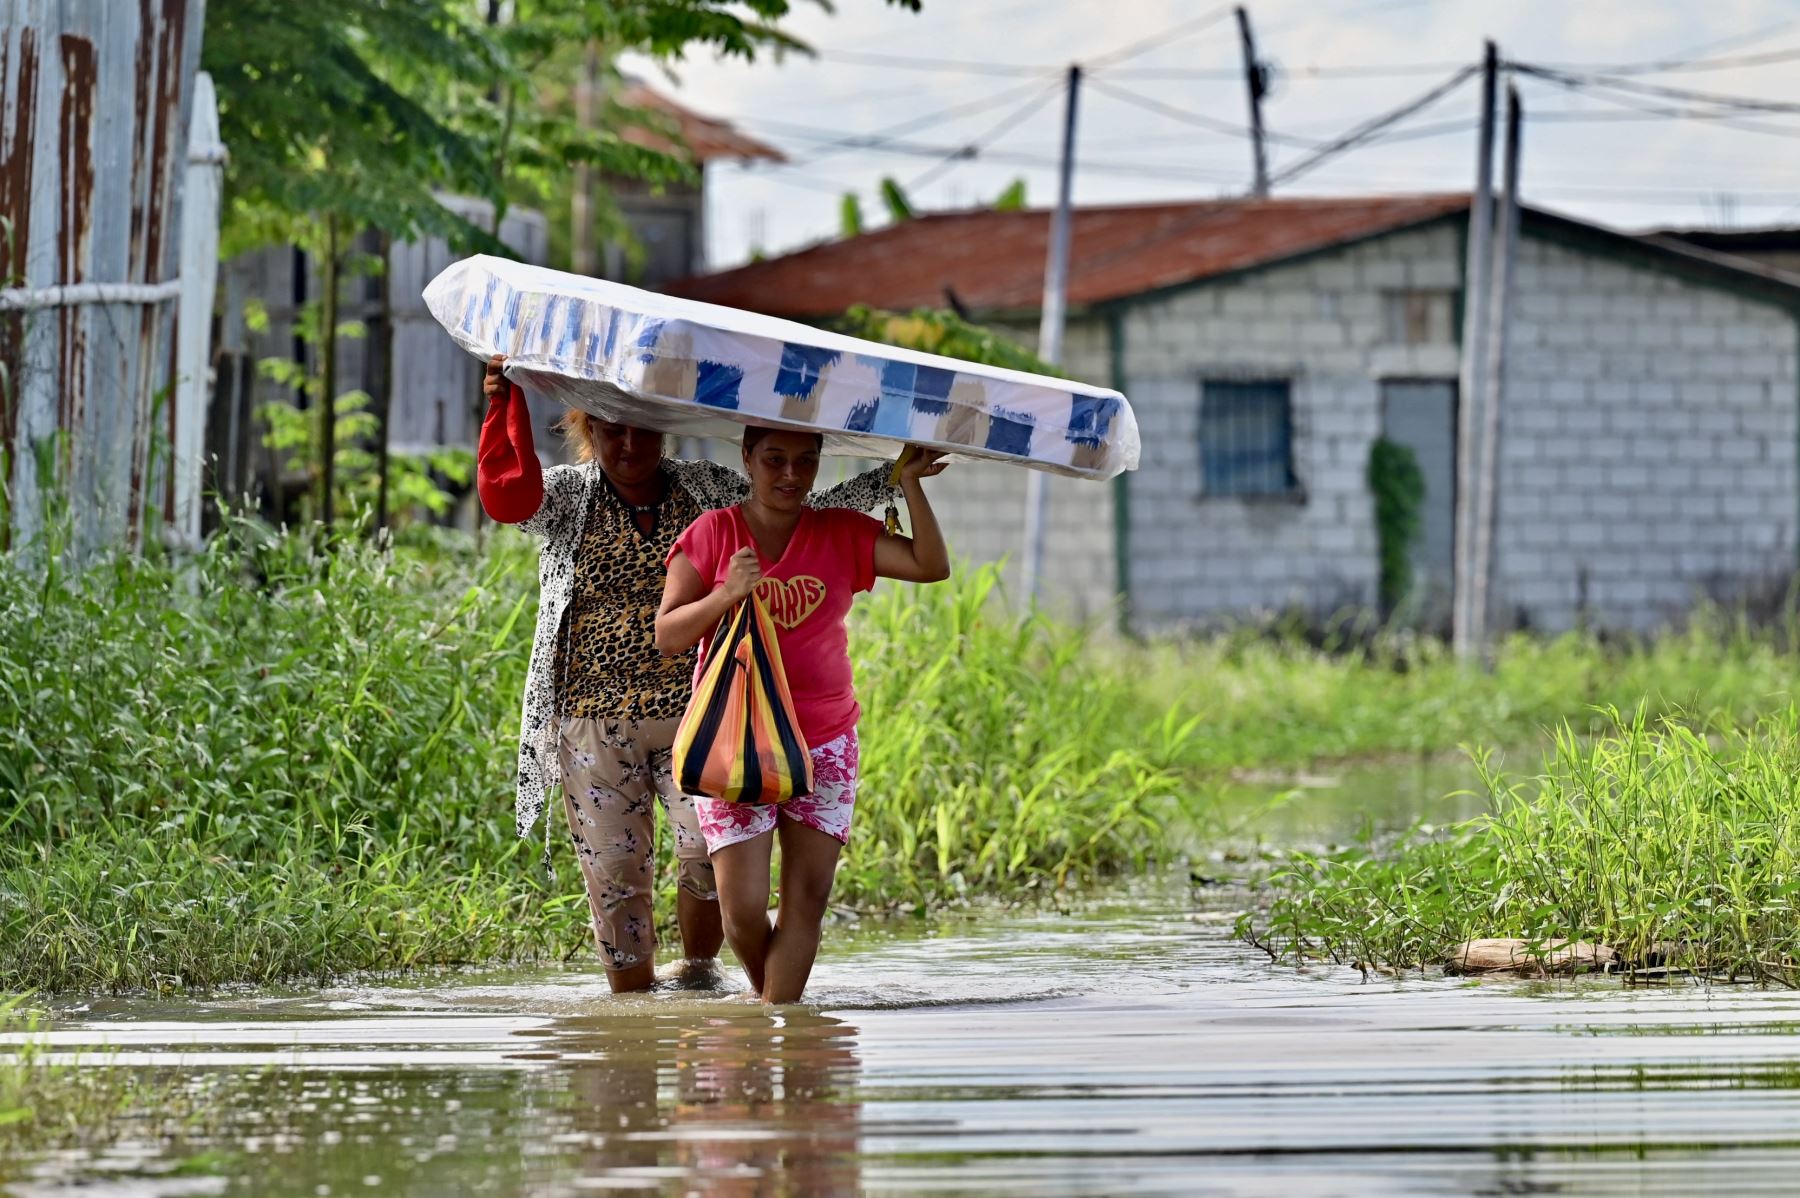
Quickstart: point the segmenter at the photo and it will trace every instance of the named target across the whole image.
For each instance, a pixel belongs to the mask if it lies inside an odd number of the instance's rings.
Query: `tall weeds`
[[[0,808],[0,989],[82,990],[205,986],[511,959],[557,958],[590,952],[579,879],[551,834],[562,868],[549,878],[511,828],[512,769],[537,588],[529,545],[508,532],[484,559],[454,541],[391,554],[351,541],[316,552],[309,539],[238,521],[189,561],[119,559],[76,575],[0,566],[0,785],[13,799]],[[1160,828],[1173,809],[1181,728],[1139,700],[1129,678],[1098,663],[1080,633],[1034,618],[1014,619],[987,602],[995,577],[983,571],[942,587],[890,590],[868,601],[853,634],[865,705],[863,803],[836,897],[859,908],[912,908],[964,894],[1009,897],[1139,865],[1169,845]]]
[[[555,828],[557,872],[548,877],[512,831],[511,802],[519,706],[538,594],[531,544],[505,531],[479,556],[467,542],[415,529],[407,548],[390,552],[351,539],[320,550],[313,539],[235,520],[191,559],[121,558],[70,574],[53,554],[0,561],[0,989],[81,990],[205,986],[503,960],[579,957],[590,951],[581,887]],[[1492,673],[1462,669],[1428,643],[1378,638],[1373,649],[1326,651],[1290,638],[1248,635],[1134,647],[1093,643],[1085,633],[993,602],[994,572],[980,569],[933,588],[888,587],[858,606],[850,638],[865,712],[859,814],[835,895],[856,908],[904,911],[965,896],[1012,899],[1143,867],[1185,848],[1199,795],[1233,766],[1386,750],[1443,748],[1471,738],[1512,745],[1596,702],[1715,712],[1726,728],[1790,702],[1793,657],[1781,639],[1722,620],[1649,646],[1606,647],[1588,637],[1509,641]]]
[[[1476,937],[1586,940],[1611,946],[1627,969],[1683,972],[1788,985],[1800,982],[1800,718],[1793,707],[1743,728],[1694,729],[1681,722],[1607,713],[1611,731],[1590,742],[1563,731],[1541,777],[1522,784],[1482,771],[1495,810],[1439,836],[1418,834],[1385,853],[1366,846],[1327,856],[1301,856],[1272,880],[1277,895],[1266,918],[1247,917],[1241,929],[1276,952],[1404,969],[1440,961],[1458,943]]]
[[[914,903],[946,893],[1008,894],[1023,888],[1053,887],[1167,857],[1183,847],[1171,827],[1180,813],[1185,782],[1179,770],[1195,725],[1093,649],[1085,633],[1037,615],[1014,618],[992,600],[997,572],[984,568],[940,586],[886,589],[860,609],[851,634],[862,704],[862,777],[855,830],[840,870],[839,891],[854,900],[880,905]]]
[[[1800,618],[1772,627],[1755,627],[1729,611],[1703,608],[1684,629],[1648,639],[1607,640],[1581,630],[1549,638],[1517,633],[1498,645],[1490,670],[1469,668],[1434,639],[1343,627],[1321,645],[1281,629],[1259,629],[1205,638],[1151,643],[1126,654],[1122,663],[1146,688],[1200,718],[1186,760],[1203,773],[1249,765],[1286,764],[1374,754],[1435,752],[1475,743],[1511,748],[1544,741],[1551,730],[1566,725],[1584,735],[1600,735],[1608,729],[1607,707],[1703,723],[1745,724],[1800,698],[1795,667]]]

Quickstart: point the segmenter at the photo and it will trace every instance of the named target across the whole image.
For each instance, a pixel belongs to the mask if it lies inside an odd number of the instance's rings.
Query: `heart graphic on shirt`
[[[826,594],[825,584],[815,576],[801,575],[784,580],[765,577],[757,583],[757,593],[771,617],[780,628],[793,629],[819,607]]]

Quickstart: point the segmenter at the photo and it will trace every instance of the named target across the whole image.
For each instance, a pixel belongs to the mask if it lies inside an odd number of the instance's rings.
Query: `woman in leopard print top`
[[[490,402],[478,446],[477,489],[488,516],[541,537],[539,610],[524,697],[517,772],[516,819],[519,836],[528,836],[543,811],[546,789],[558,781],[592,909],[597,943],[614,991],[646,989],[654,979],[654,806],[660,801],[674,829],[681,874],[677,911],[686,957],[695,961],[715,956],[723,937],[712,872],[690,798],[680,793],[670,777],[669,748],[690,692],[693,656],[666,658],[654,646],[654,620],[663,592],[664,563],[676,536],[704,511],[731,506],[746,497],[749,484],[738,471],[707,461],[675,461],[662,457],[662,435],[569,412],[561,423],[580,462],[541,469],[523,394],[500,373],[504,358],[497,354],[489,363],[483,387]],[[809,500],[815,506],[869,510],[885,505],[894,495],[884,467],[858,476]]]

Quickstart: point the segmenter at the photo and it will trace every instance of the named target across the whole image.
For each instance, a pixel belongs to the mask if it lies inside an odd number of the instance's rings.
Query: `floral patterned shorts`
[[[775,830],[778,816],[825,833],[842,844],[848,841],[855,800],[860,746],[854,729],[810,751],[814,778],[814,790],[777,805],[759,805],[725,802],[702,797],[694,798],[700,829],[710,853]]]
[[[559,748],[565,808],[590,904],[596,940],[606,969],[624,969],[655,960],[656,939],[654,913],[655,807],[660,801],[674,830],[681,888],[705,899],[717,898],[713,870],[699,827],[693,799],[681,793],[672,780],[670,749],[679,720],[622,721],[581,718],[562,718]]]

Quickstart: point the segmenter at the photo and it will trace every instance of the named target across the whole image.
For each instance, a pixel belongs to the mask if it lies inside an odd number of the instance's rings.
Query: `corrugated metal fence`
[[[0,237],[0,441],[10,502],[3,543],[13,543],[41,528],[53,494],[67,499],[80,552],[101,544],[137,543],[148,510],[167,514],[175,500],[168,448],[182,443],[173,395],[181,192],[187,163],[189,112],[202,32],[204,0],[0,0]]]

